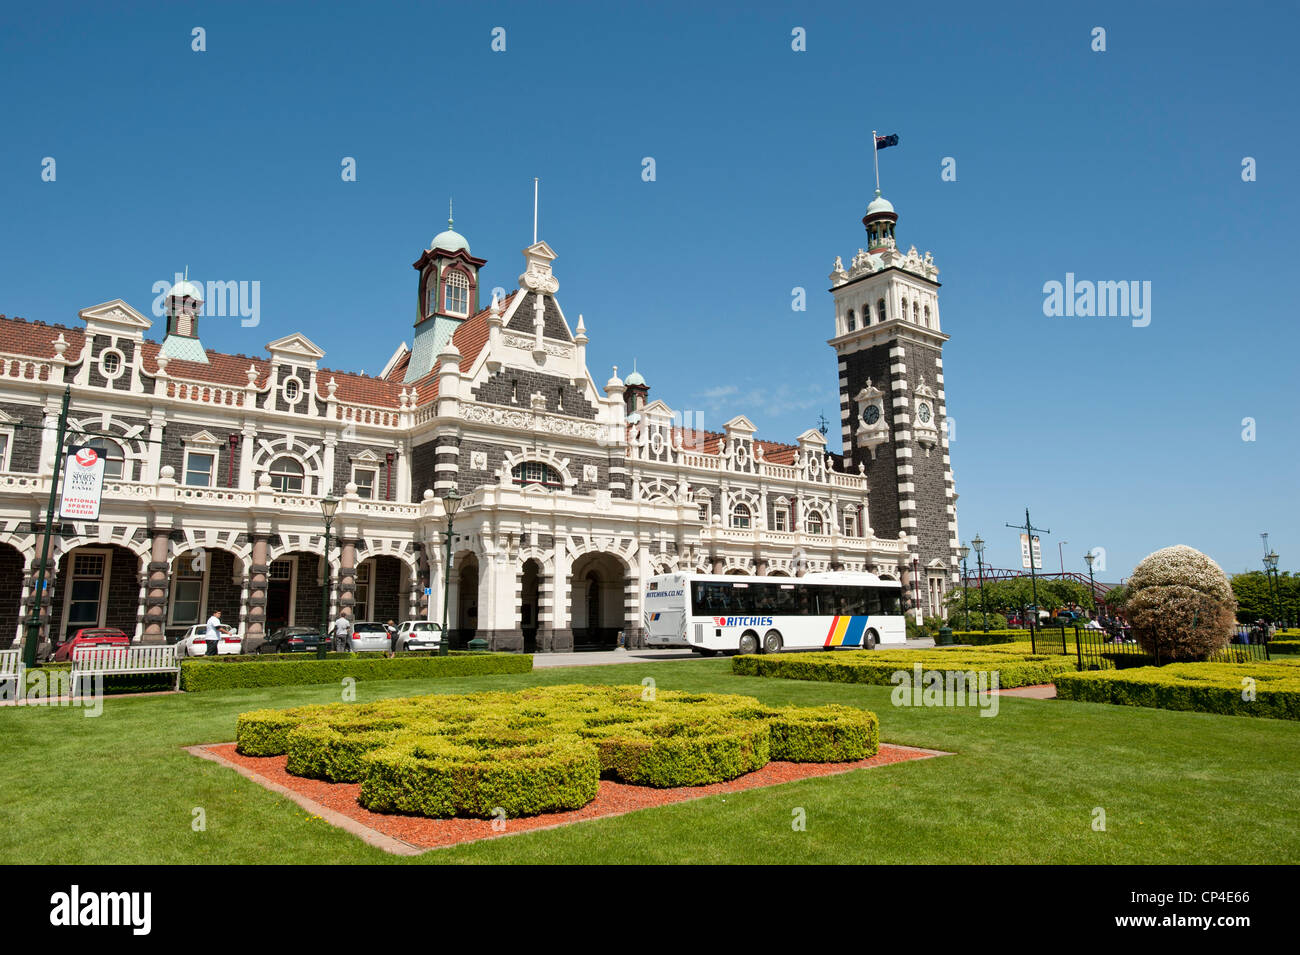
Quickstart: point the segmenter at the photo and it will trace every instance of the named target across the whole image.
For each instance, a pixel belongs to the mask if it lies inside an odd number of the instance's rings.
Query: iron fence
[[[1160,653],[1158,640],[1154,653],[1149,652],[1126,630],[1108,631],[1074,626],[1071,631],[1065,627],[1030,627],[1031,646],[1034,653],[1051,655],[1074,656],[1079,670],[1120,669],[1143,666],[1160,666],[1172,661]],[[1270,660],[1268,642],[1264,641],[1245,644],[1232,643],[1209,656],[1207,662],[1237,663]]]

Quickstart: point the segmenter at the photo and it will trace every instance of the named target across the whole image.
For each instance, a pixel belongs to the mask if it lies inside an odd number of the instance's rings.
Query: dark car
[[[257,647],[256,652],[262,654],[314,651],[323,644],[328,647],[329,641],[327,637],[323,636],[318,628],[304,627],[285,627],[276,631],[266,640]]]
[[[71,638],[58,647],[53,656],[55,662],[70,662],[73,658],[73,654],[79,650],[100,648],[127,649],[130,642],[126,633],[118,629],[110,628],[83,628],[76,631]]]

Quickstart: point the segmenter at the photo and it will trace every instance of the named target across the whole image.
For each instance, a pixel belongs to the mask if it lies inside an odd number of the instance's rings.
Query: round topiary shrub
[[[1129,579],[1126,611],[1135,637],[1145,650],[1162,662],[1203,660],[1227,644],[1235,627],[1236,600],[1226,575],[1212,559],[1191,547],[1179,545],[1154,552],[1140,562]]]

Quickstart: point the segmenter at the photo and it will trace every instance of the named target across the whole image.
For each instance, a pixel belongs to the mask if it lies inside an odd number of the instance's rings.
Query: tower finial
[[[453,211],[453,200],[449,196],[449,209],[448,228],[451,229],[454,224]]]

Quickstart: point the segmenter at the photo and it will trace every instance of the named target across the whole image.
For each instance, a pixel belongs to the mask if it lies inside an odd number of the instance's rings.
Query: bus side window
[[[878,615],[882,613],[882,596],[885,592],[879,588],[869,588],[865,591],[866,601],[866,615]]]
[[[839,587],[840,605],[839,613],[845,615],[861,615],[866,613],[866,588],[854,586]]]

